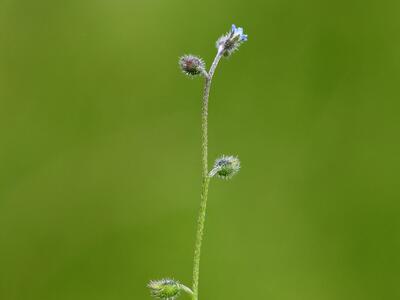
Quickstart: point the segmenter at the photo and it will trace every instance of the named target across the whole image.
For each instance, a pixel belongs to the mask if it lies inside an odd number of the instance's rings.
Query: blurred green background
[[[210,162],[220,154],[239,154],[243,167],[239,175],[229,182],[215,180],[211,184],[208,215],[201,267],[200,299],[343,300],[400,299],[400,187],[399,183],[400,9],[400,1],[318,1],[314,0],[226,1],[130,0],[98,1],[2,0],[0,4],[0,300],[83,300],[150,299],[146,286],[147,280],[170,276],[190,285],[195,231],[200,189],[200,116],[202,81],[184,78],[177,66],[177,58],[186,52],[201,55],[209,65],[215,54],[214,41],[234,23],[244,28],[250,39],[230,59],[222,61],[217,71],[210,99]]]

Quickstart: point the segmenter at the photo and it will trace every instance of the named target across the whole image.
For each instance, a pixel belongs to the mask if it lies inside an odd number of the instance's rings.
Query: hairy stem
[[[210,178],[208,172],[208,102],[212,79],[216,68],[222,56],[221,51],[218,52],[208,73],[208,76],[205,76],[205,84],[203,97],[202,114],[202,187],[200,209],[197,226],[194,258],[193,277],[193,300],[198,300],[199,273],[200,267],[200,262],[201,250],[204,228],[206,213],[208,190]]]

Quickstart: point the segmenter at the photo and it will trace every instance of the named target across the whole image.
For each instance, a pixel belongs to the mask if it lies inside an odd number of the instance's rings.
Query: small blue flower
[[[234,36],[239,36],[241,42],[242,41],[247,41],[248,37],[248,35],[243,34],[243,28],[240,27],[238,28],[233,24],[232,23],[231,32],[233,35]]]
[[[218,40],[216,44],[216,45],[218,49],[224,56],[228,56],[238,49],[239,46],[244,42],[248,40],[248,35],[244,34],[243,28],[239,27],[236,27],[236,25],[232,24],[230,32],[229,32],[220,38]]]

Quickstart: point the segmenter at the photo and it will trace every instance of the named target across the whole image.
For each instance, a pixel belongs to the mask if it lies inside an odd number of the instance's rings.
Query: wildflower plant
[[[232,178],[240,170],[240,162],[238,158],[234,156],[222,156],[217,158],[212,169],[208,171],[208,107],[209,97],[212,80],[217,66],[222,57],[227,57],[239,49],[240,45],[247,40],[247,35],[244,33],[242,28],[232,25],[231,30],[219,38],[216,43],[217,53],[211,66],[208,72],[206,66],[202,59],[193,55],[184,55],[179,60],[179,65],[183,73],[190,77],[202,76],[205,81],[202,105],[202,184],[200,210],[198,218],[194,257],[192,289],[175,280],[171,279],[152,280],[148,285],[152,296],[159,299],[174,300],[183,292],[189,293],[193,300],[198,300],[200,257],[204,228],[209,185],[211,178],[215,177],[228,180]]]

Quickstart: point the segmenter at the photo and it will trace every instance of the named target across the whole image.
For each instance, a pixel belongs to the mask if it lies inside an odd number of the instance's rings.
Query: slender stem
[[[218,52],[208,73],[208,76],[205,76],[205,84],[203,97],[202,114],[202,187],[200,209],[198,220],[196,237],[194,258],[193,277],[193,300],[198,300],[199,273],[200,267],[201,248],[203,236],[206,213],[208,190],[210,178],[208,172],[208,102],[212,79],[216,68],[222,56],[221,51]]]

